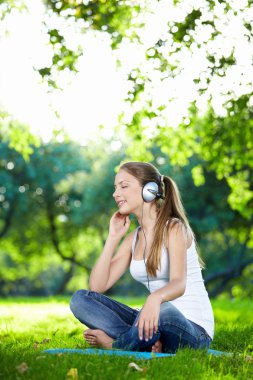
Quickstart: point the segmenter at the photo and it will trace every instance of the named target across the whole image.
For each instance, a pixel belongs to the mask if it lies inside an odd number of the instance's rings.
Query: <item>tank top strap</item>
[[[134,252],[137,238],[138,232],[141,227],[139,226],[138,226],[135,231],[132,243],[132,256],[134,256]]]
[[[164,248],[166,248],[167,249],[165,241],[165,237],[166,229],[167,225],[170,220],[171,219],[168,219],[165,224],[163,230],[163,244]]]

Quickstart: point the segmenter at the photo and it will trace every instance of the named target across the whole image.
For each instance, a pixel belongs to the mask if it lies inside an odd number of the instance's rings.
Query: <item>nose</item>
[[[115,189],[113,193],[113,196],[115,200],[121,196],[121,191],[120,187],[119,187],[115,188]]]

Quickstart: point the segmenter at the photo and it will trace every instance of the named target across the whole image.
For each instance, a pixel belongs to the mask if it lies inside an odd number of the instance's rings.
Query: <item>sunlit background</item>
[[[157,57],[152,63],[146,60],[146,52],[151,58],[155,53],[151,47],[161,36],[165,37],[168,23],[183,19],[194,1],[185,2],[183,7],[173,7],[172,1],[149,2],[149,11],[138,17],[143,17],[144,27],[139,30],[140,42],[124,41],[117,50],[112,51],[110,37],[105,33],[88,30],[82,34],[77,23],[64,21],[55,15],[46,15],[43,2],[39,0],[25,0],[28,10],[21,12],[14,10],[1,21],[0,30],[0,105],[20,121],[28,124],[34,133],[39,134],[45,141],[49,141],[53,129],[59,129],[63,127],[72,138],[84,144],[94,134],[100,124],[104,126],[104,136],[111,136],[113,127],[118,124],[118,115],[124,111],[127,120],[134,111],[143,104],[144,100],[140,98],[141,105],[136,103],[133,109],[124,102],[131,86],[128,80],[128,73],[135,68],[139,68],[143,74],[148,73],[151,78],[150,87],[147,91],[151,94],[154,104],[166,104],[162,117],[169,125],[176,126],[187,113],[189,102],[197,98],[199,108],[204,110],[211,93],[213,106],[220,115],[225,114],[223,104],[226,100],[226,94],[231,90],[236,97],[248,91],[253,74],[251,60],[253,46],[245,37],[245,30],[242,26],[242,15],[240,11],[246,1],[232,1],[233,11],[228,11],[225,20],[222,16],[224,8],[222,3],[217,5],[215,9],[220,37],[209,41],[206,46],[197,45],[208,41],[212,32],[211,26],[202,30],[200,24],[196,34],[196,42],[192,45],[191,51],[184,49],[177,55],[178,75],[174,78],[163,78],[163,74],[153,68],[160,65]],[[74,74],[67,70],[56,74],[59,90],[49,91],[47,85],[35,69],[47,66],[52,58],[52,52],[44,22],[49,26],[60,28],[69,47],[76,50],[78,46],[84,51],[77,64],[78,73]],[[207,48],[218,57],[230,57],[232,50],[237,63],[230,68],[226,76],[222,77],[223,69],[219,69],[221,76],[212,78],[207,91],[200,97],[197,93],[193,81],[203,70],[202,86],[206,85],[207,78],[204,73],[207,67],[206,52]],[[198,7],[202,4],[203,18],[208,19],[208,11],[205,7],[205,1],[198,1]],[[172,40],[163,49],[172,53],[176,47]],[[252,16],[252,9],[248,8],[249,21]]]
[[[124,74],[117,72],[116,67],[116,60],[111,50],[108,36],[91,33],[82,36],[74,32],[74,25],[69,31],[65,30],[68,42],[72,47],[81,44],[84,50],[84,55],[79,61],[78,66],[79,74],[73,75],[69,72],[64,72],[59,79],[60,90],[49,93],[46,83],[42,83],[40,75],[33,69],[46,66],[51,58],[52,53],[46,32],[43,26],[44,8],[40,0],[27,1],[30,13],[14,11],[1,23],[1,36],[0,49],[1,53],[0,72],[0,101],[2,106],[19,120],[30,125],[32,131],[39,134],[45,141],[49,141],[52,134],[52,129],[64,127],[72,138],[81,142],[85,143],[89,135],[95,130],[98,125],[103,124],[110,134],[111,128],[117,121],[117,115],[122,109],[122,102],[125,92]]]
[[[91,268],[100,253],[107,235],[110,215],[117,209],[112,196],[115,170],[122,160],[139,160],[153,162],[161,173],[171,175],[179,187],[191,225],[196,234],[200,250],[208,269],[203,272],[208,289],[213,297],[223,294],[233,297],[252,296],[253,198],[252,172],[253,168],[252,116],[253,98],[253,30],[253,9],[250,1],[222,0],[141,0],[137,2],[130,0],[111,1],[97,0],[1,0],[0,5],[0,266],[0,295],[45,295],[70,293],[87,283]],[[112,291],[116,293],[124,289],[126,294],[135,295],[141,291],[127,274]],[[132,229],[137,225],[133,219]]]

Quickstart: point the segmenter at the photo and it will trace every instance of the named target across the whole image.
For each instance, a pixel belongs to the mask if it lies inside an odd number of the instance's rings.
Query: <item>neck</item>
[[[151,231],[153,231],[155,225],[157,220],[157,213],[156,206],[145,203],[141,206],[141,207],[136,214],[137,219],[139,224],[146,232]]]

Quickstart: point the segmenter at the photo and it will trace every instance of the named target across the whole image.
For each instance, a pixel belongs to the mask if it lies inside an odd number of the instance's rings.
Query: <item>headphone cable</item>
[[[144,251],[143,253],[144,263],[146,268],[146,272],[148,283],[148,288],[150,292],[151,293],[149,285],[149,280],[146,264],[145,257],[146,253],[147,241],[146,236],[142,223],[143,217],[143,213],[144,203],[143,201],[142,209],[141,220],[141,224],[140,222],[142,229],[145,241]]]

